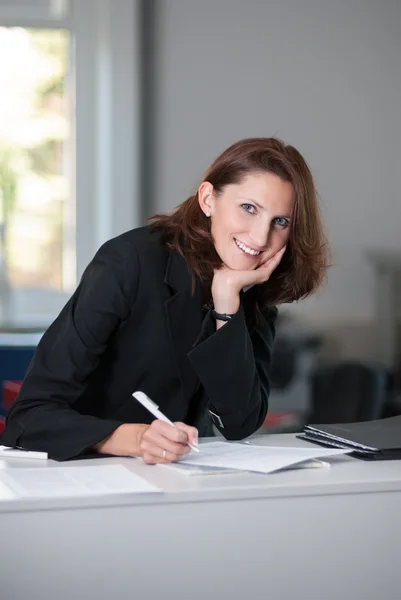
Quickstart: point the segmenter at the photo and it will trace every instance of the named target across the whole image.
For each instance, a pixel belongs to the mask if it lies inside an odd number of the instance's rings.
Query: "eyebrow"
[[[246,202],[249,202],[254,204],[262,210],[267,210],[265,207],[253,199],[242,197],[238,198]],[[276,217],[285,218],[289,220],[291,219],[291,215],[276,215]]]

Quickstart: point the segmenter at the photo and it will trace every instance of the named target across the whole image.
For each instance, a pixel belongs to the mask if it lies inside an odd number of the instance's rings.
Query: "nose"
[[[270,227],[268,223],[261,219],[260,221],[254,223],[252,228],[250,232],[250,238],[252,242],[253,242],[257,249],[265,249],[268,245],[270,234]]]

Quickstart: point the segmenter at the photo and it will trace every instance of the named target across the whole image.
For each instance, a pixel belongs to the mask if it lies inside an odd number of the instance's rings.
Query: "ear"
[[[205,215],[209,217],[212,215],[213,211],[214,196],[213,193],[213,185],[209,182],[205,181],[198,187],[198,198],[199,204],[201,208]]]

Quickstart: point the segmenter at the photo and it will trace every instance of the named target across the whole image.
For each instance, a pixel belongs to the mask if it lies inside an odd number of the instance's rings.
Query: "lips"
[[[261,253],[261,251],[260,251],[248,246],[239,240],[238,241],[235,237],[234,239],[235,243],[238,248],[246,255],[254,258],[258,257]]]

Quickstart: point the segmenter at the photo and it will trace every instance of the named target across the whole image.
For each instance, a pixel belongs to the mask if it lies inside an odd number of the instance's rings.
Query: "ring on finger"
[[[162,452],[162,458],[165,459],[166,459],[166,452],[165,448]]]

